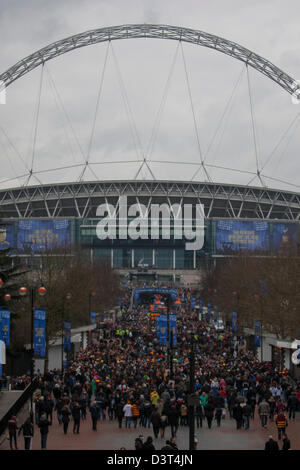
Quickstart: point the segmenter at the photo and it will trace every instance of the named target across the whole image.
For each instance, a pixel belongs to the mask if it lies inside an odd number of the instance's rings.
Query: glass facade
[[[113,268],[122,269],[130,269],[146,266],[150,268],[166,270],[191,270],[201,268],[209,268],[216,259],[237,253],[241,250],[251,251],[261,255],[283,253],[289,247],[300,252],[300,236],[299,223],[293,223],[285,221],[274,222],[270,221],[222,219],[206,219],[204,244],[201,250],[196,251],[184,249],[188,240],[180,236],[180,230],[174,222],[170,224],[170,239],[163,238],[162,228],[166,225],[166,221],[157,219],[158,225],[157,237],[151,238],[150,228],[142,233],[149,236],[135,239],[130,238],[102,239],[98,238],[96,229],[99,219],[79,219],[71,218],[52,221],[52,225],[48,227],[46,219],[38,219],[3,220],[1,230],[2,243],[0,249],[10,248],[12,255],[20,256],[21,260],[31,266],[39,266],[43,254],[47,253],[48,242],[59,241],[63,247],[66,241],[70,255],[80,248],[88,260],[106,260]],[[186,220],[185,230],[190,230],[190,236],[195,228],[193,220]],[[127,234],[117,227],[116,236]],[[24,250],[24,246],[32,244],[32,249]]]

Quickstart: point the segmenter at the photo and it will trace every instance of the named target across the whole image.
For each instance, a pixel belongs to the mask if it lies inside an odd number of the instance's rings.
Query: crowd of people
[[[101,421],[108,420],[115,421],[117,428],[135,429],[141,433],[135,440],[135,450],[155,450],[163,438],[167,441],[163,449],[177,449],[176,439],[179,427],[189,427],[191,417],[188,396],[193,391],[197,403],[194,408],[196,428],[222,426],[224,416],[235,421],[237,430],[246,431],[250,428],[257,412],[263,429],[270,422],[274,423],[284,451],[290,446],[286,428],[289,420],[293,420],[300,409],[300,386],[286,371],[280,371],[267,362],[260,362],[253,351],[246,350],[244,339],[229,331],[220,331],[214,328],[208,318],[201,318],[191,306],[191,296],[196,294],[187,289],[180,289],[181,305],[177,312],[177,345],[171,352],[156,337],[155,321],[149,313],[149,305],[139,305],[129,308],[130,291],[126,294],[121,316],[116,323],[96,332],[86,349],[81,349],[62,376],[58,371],[49,371],[37,378],[38,386],[34,396],[34,413],[19,429],[16,422],[11,422],[9,427],[11,448],[16,445],[15,434],[23,431],[25,448],[29,448],[33,432],[33,420],[38,427],[41,435],[41,448],[46,449],[48,435],[53,419],[57,419],[63,433],[80,433],[81,422],[90,418],[92,429],[96,432]],[[193,344],[194,364],[194,390],[190,390],[190,364],[191,344]],[[271,436],[266,450],[270,450],[274,440]],[[144,441],[143,434],[147,432],[150,436]]]

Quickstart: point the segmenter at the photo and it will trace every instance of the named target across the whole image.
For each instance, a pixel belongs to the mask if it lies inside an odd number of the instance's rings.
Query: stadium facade
[[[0,210],[2,221],[0,245],[1,250],[10,246],[12,254],[20,256],[27,263],[40,264],[43,252],[64,247],[71,255],[80,247],[91,261],[102,259],[110,263],[113,268],[125,273],[143,267],[156,272],[159,280],[165,280],[189,283],[196,282],[199,270],[219,258],[231,256],[240,251],[247,250],[263,256],[276,255],[287,243],[297,250],[299,242],[300,194],[286,191],[254,187],[223,184],[175,181],[113,181],[55,184],[7,189],[0,191]],[[161,235],[162,219],[160,219],[160,236],[156,239],[119,239],[98,239],[96,228],[98,223],[97,208],[103,204],[115,207],[118,213],[118,203],[120,196],[126,196],[128,205],[136,204],[148,207],[154,204],[171,206],[175,204],[182,206],[188,204],[194,207],[198,204],[203,204],[205,219],[205,235],[203,247],[198,251],[186,249],[186,240],[184,236],[177,240],[171,220],[170,239],[163,239]],[[190,227],[195,229],[195,216],[190,220]]]

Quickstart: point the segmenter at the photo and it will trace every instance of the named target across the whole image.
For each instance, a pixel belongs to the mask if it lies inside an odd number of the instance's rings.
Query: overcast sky
[[[261,185],[261,181],[251,174],[263,168],[262,174],[275,179],[262,178],[267,186],[299,191],[300,106],[293,104],[290,95],[275,83],[251,68],[247,71],[243,63],[218,52],[203,47],[168,40],[132,39],[99,44],[75,50],[47,62],[41,76],[41,66],[7,87],[5,105],[0,104],[0,124],[1,188],[38,183],[77,181],[83,169],[81,165],[88,156],[90,164],[82,179],[134,179],[142,165],[138,161],[147,157],[152,174],[144,164],[137,178],[152,179],[191,180],[202,157],[206,159],[208,176],[215,182]],[[152,23],[186,27],[204,31],[232,40],[266,58],[296,79],[300,79],[300,4],[298,0],[28,0],[0,0],[1,73],[24,57],[51,43],[87,30],[124,24]],[[253,137],[248,81],[250,85],[256,142]],[[97,99],[102,84],[93,137],[91,138]],[[194,179],[204,182],[207,176],[201,169]],[[31,168],[38,173],[29,180],[24,176]],[[35,120],[38,101],[40,103],[38,125]]]

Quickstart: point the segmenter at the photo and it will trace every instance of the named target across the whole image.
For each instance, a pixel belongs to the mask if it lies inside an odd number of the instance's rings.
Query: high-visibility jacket
[[[278,429],[283,429],[285,428],[287,424],[287,420],[285,416],[283,415],[278,415],[276,419],[276,424]]]
[[[131,408],[132,416],[135,417],[139,416],[140,414],[140,410],[138,405],[137,404],[133,404]]]

